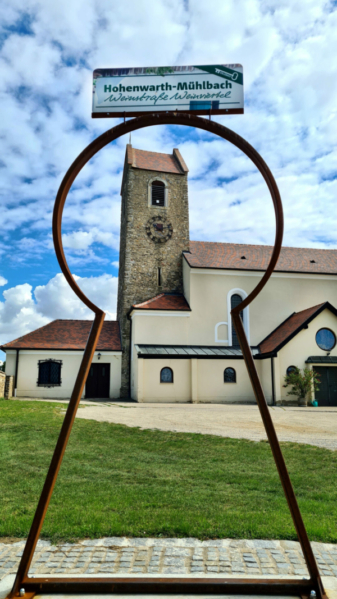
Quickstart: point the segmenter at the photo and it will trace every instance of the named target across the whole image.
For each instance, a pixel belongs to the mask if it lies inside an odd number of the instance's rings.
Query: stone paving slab
[[[299,543],[294,541],[244,540],[235,540],[227,539],[202,541],[192,538],[124,538],[113,537],[93,540],[83,540],[76,543],[61,543],[53,546],[49,541],[39,540],[29,575],[33,576],[54,574],[59,575],[150,574],[173,575],[216,575],[257,576],[266,575],[307,577],[308,573]],[[15,573],[26,541],[11,542],[0,541],[0,579]],[[321,575],[337,577],[337,545],[318,543],[312,543]]]

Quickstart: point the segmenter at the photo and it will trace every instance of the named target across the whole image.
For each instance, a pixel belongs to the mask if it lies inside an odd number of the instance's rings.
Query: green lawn
[[[206,435],[153,431],[79,419],[75,423],[41,536],[52,540],[107,536],[190,536],[202,538],[264,538],[297,539],[290,517],[268,443],[229,439]],[[64,405],[55,403],[7,401],[0,401],[0,536],[25,537],[28,531],[62,421]],[[336,478],[337,452],[297,444],[281,444],[311,541],[337,542],[337,491]]]

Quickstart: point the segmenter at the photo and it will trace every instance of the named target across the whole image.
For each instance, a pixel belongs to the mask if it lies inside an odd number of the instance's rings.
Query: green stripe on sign
[[[203,65],[199,66],[194,64],[194,66],[199,69],[205,71],[213,75],[224,78],[238,84],[243,85],[243,74],[226,66],[218,65],[211,65],[213,66]]]

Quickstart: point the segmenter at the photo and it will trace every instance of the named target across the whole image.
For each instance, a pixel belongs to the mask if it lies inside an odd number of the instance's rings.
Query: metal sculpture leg
[[[81,397],[104,321],[105,313],[101,311],[96,316],[90,333],[79,371],[59,436],[39,501],[21,560],[19,566],[11,596],[16,595],[20,588],[23,580],[27,577],[36,546],[53,491],[71,431]]]
[[[324,590],[318,568],[310,543],[289,476],[277,436],[256,368],[252,354],[247,340],[242,321],[240,316],[240,312],[243,308],[241,303],[238,308],[233,309],[231,313],[236,331],[257,402],[265,428],[280,478],[286,498],[309,572],[313,588],[320,596],[324,596]]]
[[[214,595],[230,593],[243,594],[293,594],[308,596],[314,589],[319,599],[323,599],[325,595],[318,569],[284,461],[280,447],[239,314],[260,292],[270,277],[279,257],[283,233],[283,215],[281,199],[276,183],[268,167],[256,150],[245,140],[229,129],[217,123],[189,114],[172,114],[152,114],[127,121],[107,131],[91,143],[76,159],[64,177],[56,197],[53,219],[53,235],[56,254],[62,271],[67,281],[76,294],[96,315],[73,391],[38,505],[19,566],[14,586],[8,597],[18,596],[20,588],[24,587],[28,599],[38,593],[112,593],[203,594]],[[165,125],[182,125],[198,128],[214,134],[232,143],[250,158],[266,181],[274,206],[276,221],[275,243],[268,269],[252,293],[232,311],[234,324],[275,461],[309,572],[311,580],[287,579],[194,579],[123,578],[93,579],[28,578],[28,572],[73,424],[78,406],[104,320],[104,313],[85,296],[70,273],[65,257],[62,244],[61,228],[63,208],[71,185],[82,168],[98,151],[121,136],[136,130],[160,124]]]

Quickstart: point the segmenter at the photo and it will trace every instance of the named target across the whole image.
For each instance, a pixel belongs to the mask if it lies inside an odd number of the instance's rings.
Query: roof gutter
[[[83,352],[85,351],[85,347],[79,348],[67,348],[57,347],[53,348],[45,347],[19,347],[21,348],[13,347],[6,347],[2,350],[5,352],[14,350],[19,351],[21,350],[26,351],[26,350],[31,351],[39,351],[43,352],[48,351],[52,352],[55,351],[70,352],[74,351]],[[106,352],[122,353],[122,349],[102,349],[97,347],[95,351]]]
[[[271,351],[273,352],[263,353],[259,353],[254,355],[253,358],[259,360],[273,358],[277,357],[277,352],[275,351]]]
[[[254,267],[254,268],[230,266],[219,266],[211,265],[213,266],[199,265],[195,265],[190,263],[187,258],[185,258],[186,262],[187,262],[191,269],[200,270],[228,271],[245,272],[249,272],[264,273],[266,269],[260,268]],[[288,275],[292,274],[315,275],[319,276],[322,275],[327,276],[336,277],[337,272],[320,272],[297,270],[299,271],[287,270],[274,270],[272,274],[273,275],[278,273]],[[194,254],[190,250],[187,254]]]

